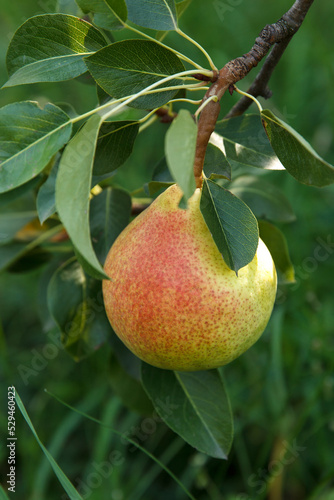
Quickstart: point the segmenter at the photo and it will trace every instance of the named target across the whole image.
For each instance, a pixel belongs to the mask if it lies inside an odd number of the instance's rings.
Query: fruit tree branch
[[[298,30],[302,23],[307,12],[314,0],[300,0],[293,5],[293,6],[281,19],[287,19],[291,26],[294,21],[295,25],[294,31],[291,36],[280,42],[276,42],[270,53],[268,55],[262,68],[248,89],[247,92],[255,97],[260,96],[267,98],[271,97],[272,93],[268,87],[268,83],[275,68],[288,45],[292,38],[292,35]],[[249,97],[242,97],[229,112],[224,118],[229,118],[243,114],[253,102]]]
[[[264,27],[256,39],[254,44],[250,51],[242,56],[230,61],[219,71],[217,80],[212,85],[203,98],[203,102],[215,95],[219,98],[217,102],[211,100],[201,113],[198,124],[198,131],[196,149],[196,155],[194,165],[194,173],[197,187],[201,187],[202,183],[202,173],[206,148],[216,123],[220,110],[220,99],[229,87],[245,77],[267,54],[274,44],[274,49],[268,57],[263,67],[253,85],[255,86],[255,92],[261,92],[253,95],[263,95],[268,98],[270,94],[267,84],[272,73],[280,58],[293,35],[297,32],[314,0],[296,0],[291,8],[275,23]],[[244,111],[236,111],[233,107],[228,116],[234,116]]]

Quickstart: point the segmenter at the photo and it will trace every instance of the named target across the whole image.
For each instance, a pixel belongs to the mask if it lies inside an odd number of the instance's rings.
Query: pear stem
[[[212,85],[206,93],[203,99],[201,107],[206,101],[210,100],[207,105],[203,108],[198,121],[198,128],[194,166],[194,173],[196,185],[197,188],[201,188],[203,181],[203,174],[202,176],[205,154],[206,150],[211,134],[214,130],[216,122],[218,118],[220,110],[220,100],[229,87],[231,78],[230,71],[227,64],[219,71],[217,80]]]

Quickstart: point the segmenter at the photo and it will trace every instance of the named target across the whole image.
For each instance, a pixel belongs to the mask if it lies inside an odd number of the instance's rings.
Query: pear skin
[[[255,257],[248,265],[240,269],[237,276],[225,263],[200,212],[200,189],[196,189],[185,211],[178,207],[183,193],[177,185],[173,185],[164,192],[121,233],[109,251],[105,264],[105,270],[111,281],[103,280],[103,293],[106,312],[112,327],[119,337],[132,352],[147,363],[160,368],[181,371],[193,371],[211,369],[227,364],[242,354],[258,340],[268,323],[275,301],[277,281],[275,268],[270,252],[260,238]]]

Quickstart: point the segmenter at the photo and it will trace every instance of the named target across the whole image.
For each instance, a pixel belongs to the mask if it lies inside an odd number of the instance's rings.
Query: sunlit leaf
[[[184,71],[184,66],[178,57],[170,50],[161,46],[155,42],[147,40],[125,40],[111,44],[85,59],[90,72],[100,87],[107,93],[116,98],[121,98],[135,94],[171,75]],[[178,89],[156,93],[137,98],[128,105],[135,107],[149,109],[161,106],[174,97],[178,91]],[[166,83],[166,87],[182,85],[182,80],[174,78]]]
[[[123,22],[125,22],[127,18],[127,8],[124,0],[75,0],[81,9],[86,13],[90,12],[94,13],[94,23],[98,26],[107,30],[115,30],[123,28]]]
[[[334,183],[334,167],[321,158],[304,138],[290,126],[279,119],[269,110],[263,110],[261,114],[265,128],[272,146],[276,154],[288,172],[301,183],[321,187]]]
[[[241,166],[248,166],[272,170],[280,170],[284,169],[271,146],[267,136],[264,131],[259,115],[246,115],[225,120],[223,120],[217,123],[215,130],[210,139],[211,143],[220,148],[225,155],[232,167]]]
[[[87,68],[84,62],[83,57],[95,52],[106,45],[105,39],[99,31],[90,24],[83,20],[76,17],[63,14],[45,14],[30,18],[17,30],[9,46],[6,59],[8,72],[10,77],[4,87],[9,87],[21,84],[61,81],[74,78],[86,72]]]
[[[128,16],[131,21],[140,26],[157,30],[175,30],[177,26],[177,15],[174,0],[126,0],[128,11]]]

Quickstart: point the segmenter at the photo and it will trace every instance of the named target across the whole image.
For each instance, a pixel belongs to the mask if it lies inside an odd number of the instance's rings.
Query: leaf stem
[[[197,120],[197,118],[200,113],[209,103],[211,101],[217,102],[218,100],[218,96],[216,95],[211,95],[207,100],[202,102],[202,103],[199,107],[195,113],[195,117]]]
[[[236,92],[254,101],[256,104],[260,112],[261,113],[263,109],[260,103],[253,95],[249,94],[246,92],[242,91],[239,89],[234,85],[233,88]]]
[[[186,98],[177,98],[172,100],[168,102],[170,103],[179,102],[185,102],[196,105],[200,104],[202,102],[201,98],[200,100],[194,100]]]
[[[187,70],[182,72],[171,75],[160,80],[152,84],[135,94],[130,96],[123,102],[117,106],[112,110],[102,115],[102,120],[106,120],[110,116],[139,97],[148,94],[152,90],[161,85],[176,78],[179,78],[193,74],[193,70]],[[174,86],[155,90],[155,92],[181,88],[181,89],[185,89],[191,87],[191,89],[196,89],[201,87],[207,82],[199,82],[201,83],[188,86],[184,85],[180,86]],[[203,71],[208,72],[207,69]],[[212,73],[210,70],[210,74]]]
[[[145,118],[138,121],[142,123],[142,125],[140,125],[138,133],[140,133],[147,128],[152,124],[158,119],[158,116],[154,113],[156,113],[156,110],[153,111],[144,117]]]
[[[163,47],[166,48],[171,51],[176,55],[182,60],[192,65],[197,69],[201,69],[201,66],[191,59],[178,51],[167,45],[158,40],[143,32],[131,26],[126,23],[122,23],[124,27],[134,32],[135,33],[140,35],[144,37],[149,40],[153,41]]]
[[[138,93],[134,94],[110,101],[96,108],[74,118],[70,119],[70,123],[75,123],[91,116],[113,106],[119,104],[104,115],[102,115],[102,119],[105,120],[110,116],[120,110],[124,106],[125,106],[137,98],[143,95],[171,90],[185,89],[186,90],[197,90],[200,88],[204,89],[208,88],[204,86],[207,82],[203,81],[195,84],[187,85],[173,86],[160,89],[156,89],[154,88],[168,81],[178,78],[188,80],[193,78],[190,78],[193,73],[193,70],[188,70],[171,75],[162,79],[147,87]],[[208,76],[212,76],[212,70],[206,70],[202,68],[200,73]]]
[[[193,44],[204,54],[208,61],[210,65],[210,66],[214,72],[218,72],[218,70],[214,63],[213,62],[210,56],[207,52],[197,41],[193,39],[185,33],[179,28],[176,28],[176,32],[181,36]]]

